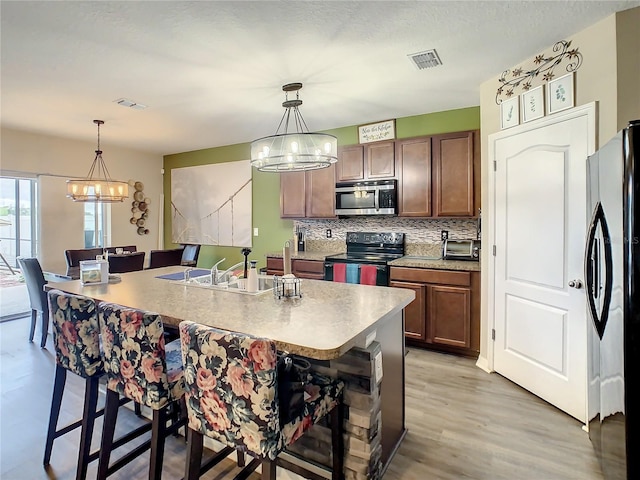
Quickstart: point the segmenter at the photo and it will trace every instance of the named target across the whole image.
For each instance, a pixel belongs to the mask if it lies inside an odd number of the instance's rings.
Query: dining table
[[[404,387],[405,377],[404,308],[414,300],[415,293],[408,289],[302,279],[294,297],[276,295],[268,290],[252,294],[246,292],[211,286],[204,288],[184,280],[187,266],[171,266],[155,269],[132,272],[111,276],[109,283],[84,285],[78,280],[48,283],[45,288],[91,297],[98,302],[107,302],[160,314],[165,325],[175,327],[185,320],[229,331],[239,332],[274,341],[278,350],[300,355],[321,363],[344,362],[352,349],[364,349],[373,342],[378,342],[381,352],[381,369],[384,373],[384,386],[379,392],[382,411],[382,461],[388,463],[406,432],[404,421],[405,412]],[[189,268],[191,278],[196,273]]]

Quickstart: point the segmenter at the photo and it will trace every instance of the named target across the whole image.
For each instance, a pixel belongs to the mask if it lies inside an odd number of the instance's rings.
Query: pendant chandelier
[[[102,152],[100,149],[100,126],[105,122],[101,120],[93,120],[93,123],[97,125],[98,130],[96,155],[89,171],[88,176],[84,179],[73,179],[67,181],[67,197],[77,202],[95,202],[108,203],[121,202],[128,197],[128,183],[114,180],[110,176],[106,166],[102,157]]]
[[[258,139],[251,142],[251,164],[260,171],[275,172],[298,171],[326,168],[337,161],[337,139],[333,135],[318,133],[310,133],[308,128],[298,108],[303,102],[299,98],[299,91],[302,87],[302,83],[292,83],[283,85],[282,89],[285,93],[285,100],[281,105],[286,109],[274,135]],[[289,100],[288,96],[289,92],[296,92],[295,100]],[[289,133],[289,121],[293,123],[296,131]]]

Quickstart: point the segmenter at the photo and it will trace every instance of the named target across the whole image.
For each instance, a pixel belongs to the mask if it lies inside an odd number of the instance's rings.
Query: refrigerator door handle
[[[612,270],[612,255],[611,238],[603,208],[600,202],[596,206],[588,232],[585,259],[587,301],[593,322],[600,339],[603,337],[608,319],[613,285]],[[604,253],[604,292],[600,309],[596,303],[601,288],[602,274],[601,268],[602,260],[599,247],[600,243],[596,238],[598,227],[602,233],[602,242]]]

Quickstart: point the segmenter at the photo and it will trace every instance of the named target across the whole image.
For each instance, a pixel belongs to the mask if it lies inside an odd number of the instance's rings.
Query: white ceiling
[[[479,84],[500,73],[580,31],[615,12],[640,5],[640,1],[245,1],[1,1],[1,118],[2,126],[95,142],[93,118],[106,120],[101,132],[102,146],[117,145],[164,154],[245,142],[274,133],[283,112],[283,83],[303,82],[301,113],[312,131],[479,105]],[[418,71],[407,55],[436,47],[444,66]],[[148,106],[144,111],[118,106],[114,101],[123,97]]]

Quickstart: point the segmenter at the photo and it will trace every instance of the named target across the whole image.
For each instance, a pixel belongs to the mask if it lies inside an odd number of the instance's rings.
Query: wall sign
[[[395,119],[364,125],[358,127],[359,142],[360,144],[395,139]]]

